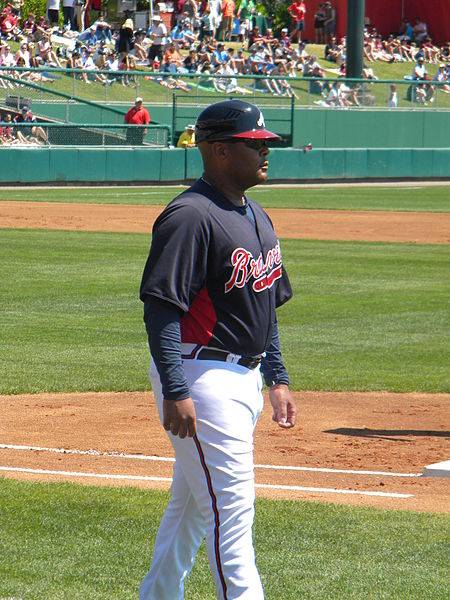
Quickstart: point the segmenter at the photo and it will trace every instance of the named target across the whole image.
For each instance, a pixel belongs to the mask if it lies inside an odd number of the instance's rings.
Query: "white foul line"
[[[0,466],[0,471],[49,475],[90,478],[96,478],[122,480],[154,481],[165,482],[172,482],[171,478],[130,475],[107,474],[87,473],[80,472],[60,471],[38,469],[22,468]],[[412,494],[405,494],[378,492],[347,490],[343,490],[331,488],[322,488],[261,484],[256,484],[255,487],[259,488],[322,493],[347,494],[393,498],[400,498],[404,499],[414,497]]]
[[[88,450],[54,448],[20,445],[0,444],[0,449],[22,450],[42,452],[50,452],[64,454],[69,454],[84,455],[113,458],[167,462],[174,462],[175,458],[144,455],[127,454],[116,452],[100,452],[92,449]],[[403,473],[363,470],[352,470],[295,466],[256,464],[254,468],[264,469],[314,472],[347,474],[362,475],[372,475],[388,477],[405,477],[410,478],[421,477],[422,473]]]

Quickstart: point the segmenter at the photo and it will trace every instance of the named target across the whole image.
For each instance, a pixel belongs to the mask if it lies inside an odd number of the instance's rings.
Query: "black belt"
[[[224,362],[228,362],[242,366],[243,366],[249,369],[255,369],[261,362],[262,357],[260,355],[252,357],[241,356],[238,360],[233,360],[234,357],[238,357],[239,355],[232,354],[222,350],[210,348],[202,348],[197,354],[195,358],[199,360],[214,360]]]

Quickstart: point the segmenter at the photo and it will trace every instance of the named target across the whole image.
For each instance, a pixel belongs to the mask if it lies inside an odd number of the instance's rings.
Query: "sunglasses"
[[[241,138],[243,139],[238,139],[228,138],[230,139],[216,140],[210,141],[209,143],[219,142],[231,144],[236,143],[242,143],[248,148],[260,151],[263,147],[267,147],[267,139],[255,139],[247,138],[249,139]]]

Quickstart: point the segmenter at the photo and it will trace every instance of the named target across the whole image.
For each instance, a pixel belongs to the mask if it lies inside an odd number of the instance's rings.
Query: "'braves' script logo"
[[[281,278],[282,274],[282,256],[279,241],[277,245],[267,253],[265,262],[261,253],[257,259],[254,259],[252,253],[243,248],[238,248],[234,250],[231,256],[231,263],[233,267],[232,275],[225,285],[225,293],[231,291],[234,287],[243,288],[252,277],[254,281],[252,285],[254,292],[259,292],[271,288],[275,281]]]

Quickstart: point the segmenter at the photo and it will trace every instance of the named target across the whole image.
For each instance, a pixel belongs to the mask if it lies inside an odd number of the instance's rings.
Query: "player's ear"
[[[213,156],[221,160],[225,160],[229,156],[230,152],[230,148],[229,145],[221,141],[219,141],[211,143],[211,148]]]

